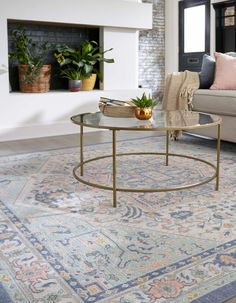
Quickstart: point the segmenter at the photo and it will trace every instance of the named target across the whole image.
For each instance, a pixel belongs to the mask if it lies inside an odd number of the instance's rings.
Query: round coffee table
[[[73,123],[80,125],[80,162],[73,170],[73,174],[76,179],[81,182],[88,185],[102,189],[111,190],[113,191],[113,207],[116,207],[117,203],[117,191],[130,192],[158,192],[182,190],[184,189],[191,188],[204,184],[216,179],[216,190],[219,190],[219,177],[220,155],[220,126],[222,120],[220,116],[210,114],[191,111],[166,111],[154,110],[152,118],[146,121],[137,120],[136,118],[122,118],[104,116],[101,112],[79,114],[71,117]],[[193,184],[189,184],[177,187],[159,188],[141,188],[143,189],[117,187],[116,172],[116,156],[126,156],[128,155],[165,155],[165,163],[168,167],[170,156],[186,158],[205,163],[214,169],[214,173],[213,175]],[[171,133],[178,131],[190,130],[209,127],[216,127],[217,139],[216,165],[208,161],[195,157],[186,155],[170,153],[169,150],[169,138]],[[116,131],[155,131],[159,132],[164,131],[166,134],[166,148],[164,153],[143,152],[135,153],[116,153]],[[84,127],[89,127],[99,129],[107,129],[112,131],[112,155],[107,155],[94,158],[88,160],[84,160],[83,149],[83,143]],[[83,169],[84,165],[90,162],[100,160],[108,157],[112,157],[112,162],[113,166],[112,173],[113,177],[112,186],[107,186],[87,181],[83,179]],[[80,177],[77,171],[80,167]]]

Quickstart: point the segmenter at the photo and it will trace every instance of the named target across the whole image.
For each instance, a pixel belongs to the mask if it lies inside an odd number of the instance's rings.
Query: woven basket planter
[[[51,69],[51,65],[43,65],[41,69],[40,70],[38,77],[31,83],[27,83],[25,80],[25,76],[28,70],[28,65],[20,65],[18,66],[19,78],[20,92],[31,93],[41,93],[48,92],[50,89]]]

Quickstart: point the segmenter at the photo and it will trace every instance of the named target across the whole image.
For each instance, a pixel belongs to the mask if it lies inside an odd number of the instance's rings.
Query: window
[[[233,6],[231,6],[224,9],[223,17],[224,21],[224,26],[234,26],[235,24],[235,7]]]
[[[200,71],[201,67],[203,54],[210,52],[210,0],[183,0],[179,2],[179,71],[189,70],[192,71]]]
[[[235,52],[236,50],[236,25],[235,21],[236,15],[235,17],[236,7],[236,1],[232,0],[227,0],[229,1],[225,1],[214,3],[213,6],[215,10],[216,20],[216,51],[225,53],[226,52]]]
[[[201,5],[199,6],[192,7],[184,9],[184,52],[186,53],[197,52],[204,52],[205,50],[205,5]]]

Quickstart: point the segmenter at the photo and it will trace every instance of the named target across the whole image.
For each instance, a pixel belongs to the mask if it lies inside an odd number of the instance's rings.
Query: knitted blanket
[[[178,72],[167,75],[166,80],[165,88],[162,103],[162,109],[170,111],[177,110],[192,110],[192,105],[193,95],[195,91],[199,88],[199,76],[197,72],[183,71],[185,72]],[[172,140],[177,140],[182,132],[179,131],[173,131],[169,133]]]
[[[162,110],[192,110],[192,101],[194,92],[199,88],[199,76],[197,72],[183,71],[185,72],[178,72],[167,75],[163,99],[162,102]]]

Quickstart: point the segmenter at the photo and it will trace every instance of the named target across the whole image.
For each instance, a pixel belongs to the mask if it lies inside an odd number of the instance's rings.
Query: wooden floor
[[[66,148],[79,146],[79,135],[78,134],[74,135],[70,135],[60,136],[41,138],[22,140],[12,141],[0,142],[0,156],[17,154],[20,153],[32,152],[43,151],[53,149]],[[84,139],[84,144],[93,144],[105,142],[111,142],[111,133],[107,131],[102,131],[98,132],[90,132],[85,134]],[[117,137],[118,140],[124,140],[128,139],[141,138],[147,136],[147,132],[118,132]],[[236,298],[230,299],[232,300],[225,301],[225,303],[236,303]],[[156,133],[152,132],[148,132],[148,136],[156,135]]]
[[[22,153],[42,151],[46,150],[73,147],[79,146],[79,134],[74,135],[69,135],[59,136],[40,138],[21,140],[12,141],[0,142],[0,156],[17,154],[18,153]],[[111,142],[112,137],[111,136],[111,132],[107,131],[99,131],[97,132],[89,132],[84,134],[84,145],[89,144],[87,145],[106,142]],[[117,133],[117,140],[123,140],[127,139],[140,138],[148,136],[156,135],[156,133],[152,132],[137,132],[122,131]]]

